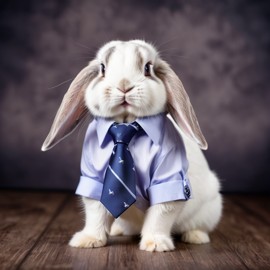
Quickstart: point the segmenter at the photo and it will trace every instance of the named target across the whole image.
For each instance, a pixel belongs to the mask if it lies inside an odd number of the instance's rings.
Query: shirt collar
[[[159,144],[163,133],[163,129],[164,119],[166,116],[164,113],[156,115],[147,117],[138,118],[135,120],[142,128],[145,132],[155,144]],[[110,127],[114,122],[113,120],[99,117],[97,117],[96,120],[97,124],[96,126],[97,134],[99,145],[100,147],[105,144],[105,142],[109,140],[108,136],[107,135]]]
[[[145,117],[136,119],[137,122],[154,143],[155,144],[160,144],[160,141],[164,130],[163,125],[164,127],[164,119],[166,116],[164,113],[156,115],[147,117]]]
[[[97,135],[100,148],[108,139],[107,135],[110,127],[114,122],[113,120],[99,117],[97,119],[96,117],[97,125],[96,124]]]

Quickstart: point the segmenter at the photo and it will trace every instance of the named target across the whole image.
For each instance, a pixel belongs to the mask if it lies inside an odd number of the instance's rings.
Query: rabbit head
[[[126,41],[128,42],[117,41],[113,41],[106,44],[99,50],[95,59],[79,73],[71,84],[66,94],[58,111],[50,131],[42,147],[43,151],[48,150],[73,131],[89,111],[91,116],[98,116],[112,119],[118,122],[130,122],[139,117],[145,117],[158,114],[164,112],[169,112],[176,123],[186,135],[195,141],[203,149],[207,149],[207,143],[201,131],[195,114],[187,94],[179,78],[171,68],[159,55],[156,49],[151,45],[141,40]]]
[[[129,122],[138,117],[143,117],[157,114],[165,111],[167,98],[165,87],[161,80],[156,75],[153,69],[153,65],[156,61],[158,53],[148,44],[136,41],[124,43],[119,41],[117,42],[110,42],[98,51],[97,57],[99,64],[99,74],[88,86],[85,93],[85,98],[86,104],[89,109],[91,114],[97,116],[113,118],[116,122]]]

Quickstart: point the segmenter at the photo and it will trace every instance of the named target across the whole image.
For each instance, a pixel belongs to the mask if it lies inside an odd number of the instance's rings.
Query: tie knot
[[[109,132],[112,137],[114,141],[114,143],[123,143],[128,145],[131,140],[136,133],[140,130],[140,127],[138,123],[136,122],[132,122],[134,123],[123,123],[119,124],[115,123],[110,127]]]

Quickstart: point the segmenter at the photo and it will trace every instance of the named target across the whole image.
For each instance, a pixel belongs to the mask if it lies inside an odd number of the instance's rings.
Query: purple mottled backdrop
[[[211,167],[223,178],[223,191],[247,191],[270,192],[269,174],[270,170],[270,91],[269,87],[270,67],[270,1],[233,0],[225,1],[201,1],[153,0],[149,1],[107,0],[70,0],[60,1],[8,0],[0,2],[0,183],[0,187],[74,189],[78,182],[81,147],[86,125],[49,152],[41,153],[40,147],[48,132],[62,98],[71,80],[94,55],[98,47],[110,40],[142,38],[155,44],[165,59],[169,61],[182,80],[190,97],[209,145],[209,150],[205,153]]]

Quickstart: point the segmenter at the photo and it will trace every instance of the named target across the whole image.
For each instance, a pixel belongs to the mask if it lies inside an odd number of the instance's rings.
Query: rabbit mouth
[[[129,104],[126,100],[122,102],[121,105],[121,106],[126,107],[131,105]]]

